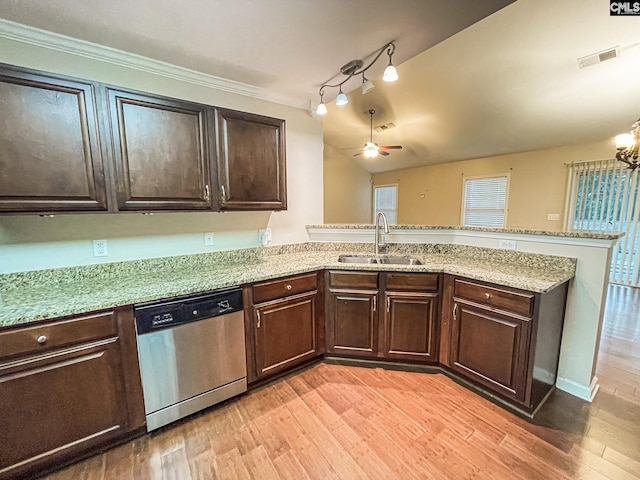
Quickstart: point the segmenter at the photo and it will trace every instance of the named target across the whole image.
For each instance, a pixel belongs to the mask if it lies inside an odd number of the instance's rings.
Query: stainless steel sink
[[[383,257],[375,257],[352,255],[340,255],[337,262],[346,263],[373,264],[409,265],[421,265],[422,263],[420,260],[412,257],[399,256]]]
[[[377,258],[377,262],[381,264],[389,264],[410,265],[421,265],[422,263],[420,260],[412,257],[394,256],[396,257],[387,257]]]
[[[378,263],[376,258],[372,257],[361,256],[351,255],[340,255],[337,262],[344,263],[352,263],[369,264],[373,264]]]

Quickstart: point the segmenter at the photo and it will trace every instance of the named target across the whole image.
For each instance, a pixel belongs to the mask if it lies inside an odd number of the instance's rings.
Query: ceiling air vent
[[[620,56],[620,52],[619,45],[606,50],[577,59],[580,69],[600,63],[604,61],[619,57]]]
[[[373,127],[376,132],[382,132],[392,128],[395,128],[396,126],[393,122],[389,122],[389,123]]]

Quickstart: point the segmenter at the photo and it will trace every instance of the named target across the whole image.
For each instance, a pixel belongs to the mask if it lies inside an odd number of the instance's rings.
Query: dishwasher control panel
[[[216,317],[222,315],[243,310],[242,291],[239,287],[230,290],[216,291],[210,293],[176,299],[169,301],[137,305],[134,310],[138,335],[148,333],[156,330],[203,319]]]

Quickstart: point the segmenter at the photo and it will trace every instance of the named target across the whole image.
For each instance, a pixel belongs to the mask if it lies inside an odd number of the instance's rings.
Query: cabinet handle
[[[373,310],[374,312],[377,311],[377,296],[374,296],[373,299]]]
[[[46,343],[47,339],[47,336],[43,335],[41,335],[37,337],[37,341],[39,344],[43,344]]]
[[[226,201],[226,193],[225,186],[223,185],[221,185],[221,201],[224,202]]]
[[[210,188],[208,184],[206,185],[205,186],[205,201],[208,202],[210,201]]]
[[[292,287],[289,283],[287,286],[286,284],[286,289],[289,290],[293,289],[292,288]]]
[[[491,294],[489,293],[485,293],[484,295],[486,299],[490,299],[491,298]]]
[[[257,328],[260,328],[261,324],[261,314],[259,310],[257,312]]]
[[[391,298],[387,297],[386,302],[386,311],[389,312],[390,312],[390,299]]]
[[[457,303],[455,303],[453,309],[453,314],[454,320],[457,320]]]

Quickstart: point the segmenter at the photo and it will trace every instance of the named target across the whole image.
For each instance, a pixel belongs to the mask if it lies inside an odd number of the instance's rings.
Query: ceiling
[[[386,63],[383,58],[367,74],[377,86],[365,96],[360,94],[358,77],[345,84],[351,103],[339,109],[332,104],[324,120],[325,143],[372,172],[602,140],[628,128],[640,113],[640,31],[637,17],[609,17],[607,0],[453,0],[329,0],[319,1],[281,0],[112,0],[105,2],[78,0],[4,0],[0,4],[0,18],[118,49],[260,88],[287,98],[287,103],[307,108],[317,103],[319,85],[337,77],[340,66],[353,59],[366,59],[387,42],[394,39],[397,47],[394,57],[401,80],[385,85],[379,78]],[[374,125],[393,122],[397,127],[373,136],[378,144],[402,144],[405,148],[372,160],[351,156],[369,137],[369,108],[375,108]],[[619,44],[622,57],[580,70],[575,59]],[[332,100],[338,92],[328,89],[325,100]]]

